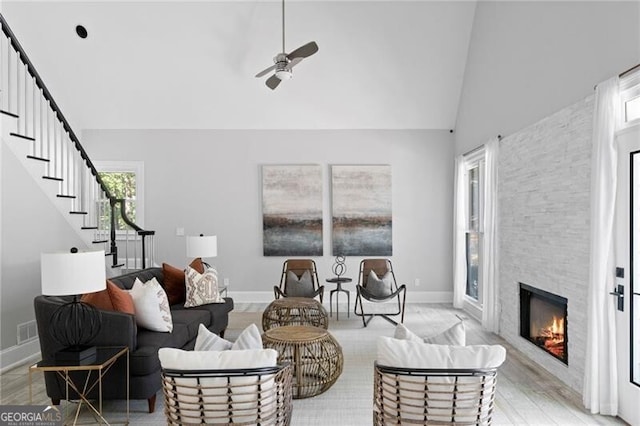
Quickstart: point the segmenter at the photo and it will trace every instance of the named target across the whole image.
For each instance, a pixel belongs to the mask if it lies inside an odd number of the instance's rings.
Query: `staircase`
[[[88,247],[103,248],[112,271],[109,276],[155,265],[154,258],[154,231],[142,229],[126,216],[125,200],[114,197],[102,180],[76,135],[2,15],[0,14],[2,33],[0,37],[0,99],[1,137],[5,144],[9,147],[50,199],[53,205],[60,210]],[[126,228],[116,230],[116,217],[119,213]]]

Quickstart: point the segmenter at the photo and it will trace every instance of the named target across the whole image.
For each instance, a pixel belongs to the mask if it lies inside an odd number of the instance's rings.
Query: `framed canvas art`
[[[320,165],[262,165],[263,239],[263,250],[264,256],[323,256],[323,237],[322,233],[323,219],[322,169]]]
[[[331,169],[332,175],[332,232],[333,255],[354,256],[392,256],[392,205],[391,182],[391,165],[333,165]]]

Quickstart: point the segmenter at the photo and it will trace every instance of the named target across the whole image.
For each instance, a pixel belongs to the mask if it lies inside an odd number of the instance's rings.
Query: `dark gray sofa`
[[[128,346],[130,353],[130,399],[147,399],[149,403],[149,412],[154,412],[156,392],[161,389],[160,363],[157,355],[159,347],[169,347],[193,350],[200,322],[217,335],[223,336],[228,324],[228,314],[234,308],[233,299],[225,297],[225,303],[211,304],[186,309],[182,304],[171,306],[173,325],[173,331],[169,333],[156,332],[137,327],[133,315],[117,312],[101,310],[102,326],[99,334],[92,343],[98,346]],[[63,303],[69,301],[72,297],[37,296],[34,300],[34,307],[43,359],[52,359],[55,352],[63,348],[50,336],[49,321],[53,312]],[[103,399],[126,399],[126,365],[123,359],[116,363],[103,379]],[[156,267],[126,274],[109,279],[123,289],[131,289],[137,276],[144,283],[154,277],[163,285],[163,269]],[[65,390],[64,381],[57,377],[55,373],[45,373],[46,392],[54,404],[65,398]],[[86,377],[85,373],[78,373],[78,382]],[[70,400],[78,396],[71,393]],[[97,397],[97,391],[89,396]]]

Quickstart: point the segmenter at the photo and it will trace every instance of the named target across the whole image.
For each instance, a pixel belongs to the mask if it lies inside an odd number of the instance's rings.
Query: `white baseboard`
[[[11,369],[30,362],[37,362],[40,358],[40,347],[38,338],[21,345],[16,345],[0,351],[0,375]]]
[[[453,297],[453,292],[449,292],[445,291],[437,292],[426,291],[422,292],[419,291],[407,292],[406,303],[452,303]],[[274,300],[274,296],[273,292],[265,291],[228,291],[229,297],[233,298],[235,303],[269,303]],[[356,291],[350,291],[350,298],[353,304],[356,296]],[[329,291],[325,288],[324,300],[327,302],[329,298]],[[340,300],[344,301],[344,294],[340,294]]]

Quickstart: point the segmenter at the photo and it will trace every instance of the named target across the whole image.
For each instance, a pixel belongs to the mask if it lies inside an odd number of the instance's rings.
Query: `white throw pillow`
[[[506,350],[501,345],[484,345],[454,346],[431,344],[407,340],[401,340],[388,337],[379,337],[377,344],[377,364],[394,367],[432,369],[470,369],[497,368],[506,360]]]
[[[137,277],[133,286],[129,291],[134,303],[135,309],[135,319],[138,326],[154,331],[163,332],[171,332],[173,329],[172,317],[167,296],[165,291],[155,277],[143,284]]]
[[[208,329],[203,325],[205,324],[200,324],[199,327],[194,348],[194,351],[222,351],[231,349],[232,343],[219,336]]]
[[[220,295],[218,288],[218,282],[217,271],[213,268],[207,268],[202,275],[188,265],[185,272],[186,298],[184,307],[193,307],[213,303],[225,303],[225,301]]]
[[[465,346],[466,342],[466,334],[463,320],[459,322],[441,333],[427,337],[421,337],[407,329],[403,324],[398,324],[395,330],[394,338],[403,340],[418,341],[434,344],[458,346]]]
[[[200,324],[194,348],[195,351],[214,351],[237,350],[249,350],[262,349],[263,345],[260,332],[256,325],[252,324],[243,330],[234,343],[231,342],[217,335],[209,330],[202,324]]]
[[[263,349],[263,343],[261,338],[261,334],[258,328],[255,324],[251,324],[241,332],[236,341],[233,343],[232,350],[240,350],[259,349]]]

